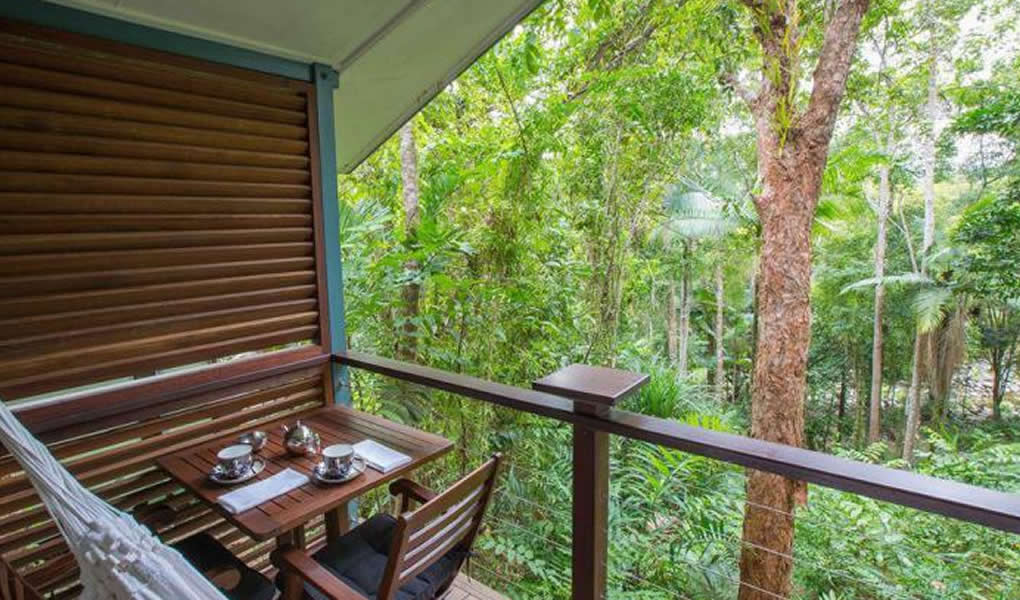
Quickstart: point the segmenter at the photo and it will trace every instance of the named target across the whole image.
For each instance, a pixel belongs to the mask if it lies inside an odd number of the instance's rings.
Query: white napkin
[[[221,496],[218,501],[224,508],[233,514],[241,513],[276,497],[287,493],[309,482],[308,476],[288,468],[278,473],[261,481],[237,489]]]
[[[365,440],[353,445],[354,452],[363,459],[367,465],[380,472],[387,473],[405,464],[411,462],[411,457],[394,450],[373,440]]]

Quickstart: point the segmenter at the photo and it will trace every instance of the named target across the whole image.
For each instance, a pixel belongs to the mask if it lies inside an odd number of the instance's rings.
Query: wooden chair
[[[376,515],[312,555],[293,547],[280,549],[273,553],[273,561],[279,569],[283,600],[432,600],[446,593],[468,555],[492,494],[501,457],[498,453],[482,466],[459,481],[441,495],[403,478],[390,485],[390,493],[402,498],[400,516]],[[416,510],[409,511],[411,499],[423,504]]]
[[[173,543],[171,547],[180,552],[183,557],[208,579],[230,600],[272,600],[276,595],[277,590],[270,580],[238,558],[226,547],[206,530]],[[135,518],[155,533],[158,529],[173,524],[179,517],[178,512],[166,505],[159,505],[150,510],[136,512]]]

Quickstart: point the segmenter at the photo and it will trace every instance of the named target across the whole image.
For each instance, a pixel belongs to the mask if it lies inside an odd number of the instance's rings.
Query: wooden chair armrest
[[[366,600],[365,597],[347,585],[332,573],[309,556],[302,550],[292,547],[274,551],[271,556],[273,564],[286,574],[294,575],[301,581],[307,582],[332,600]],[[301,598],[302,594],[291,596],[287,595],[290,590],[285,589],[282,598],[295,597]],[[289,586],[292,582],[286,580],[292,578],[285,578],[285,583]]]
[[[402,478],[397,480],[390,484],[389,489],[392,496],[403,496],[401,507],[401,512],[406,512],[409,508],[409,499],[413,499],[421,503],[425,503],[435,498],[437,493],[411,480]]]

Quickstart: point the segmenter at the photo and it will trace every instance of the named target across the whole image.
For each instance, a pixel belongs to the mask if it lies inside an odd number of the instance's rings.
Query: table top
[[[310,476],[318,458],[290,457],[284,448],[281,425],[291,423],[297,418],[293,416],[259,427],[269,435],[268,443],[257,455],[267,463],[265,469],[254,479],[246,483],[232,486],[219,485],[209,480],[209,473],[216,462],[215,456],[219,449],[236,441],[236,434],[198,445],[160,458],[157,463],[172,477],[221,514],[231,523],[259,542],[285,534],[312,519],[340,506],[372,489],[405,475],[422,465],[438,458],[453,448],[453,442],[438,436],[342,406],[336,405],[315,410],[299,418],[320,435],[323,447],[338,443],[354,444],[366,439],[372,439],[413,458],[410,462],[385,474],[368,467],[362,475],[347,483],[330,485],[311,482],[250,510],[237,514],[230,514],[216,502],[220,496],[239,487],[268,477],[289,467]]]

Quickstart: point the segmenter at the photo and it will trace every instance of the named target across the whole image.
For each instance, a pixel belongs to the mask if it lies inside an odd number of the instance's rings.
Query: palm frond
[[[666,221],[655,235],[668,243],[676,239],[689,240],[710,237],[720,237],[739,227],[739,220],[727,214],[724,201],[715,197],[704,191],[698,190],[693,191],[677,185],[666,197],[665,206],[668,216]]]
[[[887,286],[906,285],[915,285],[920,286],[933,285],[934,281],[929,276],[918,273],[905,273],[903,274],[886,276],[879,278],[869,278],[857,281],[842,288],[839,294],[844,294],[850,291],[876,286],[880,283]]]
[[[921,332],[930,332],[939,327],[953,305],[953,291],[947,287],[938,286],[924,288],[918,291],[912,302],[912,307],[917,318],[918,327]]]

